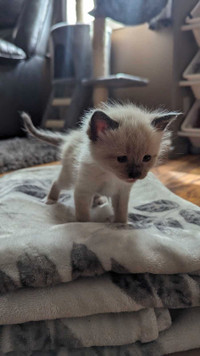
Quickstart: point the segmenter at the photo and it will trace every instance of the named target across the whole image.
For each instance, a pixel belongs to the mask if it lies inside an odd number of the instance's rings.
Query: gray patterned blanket
[[[112,224],[108,221],[113,212],[108,203],[92,209],[92,223],[76,223],[74,217],[73,192],[69,191],[62,195],[58,203],[49,207],[43,203],[52,180],[58,174],[59,166],[54,167],[27,169],[16,172],[0,179],[0,350],[1,354],[32,355],[40,353],[44,355],[158,355],[199,347],[200,315],[200,209],[192,204],[181,199],[170,192],[151,174],[144,180],[135,184],[132,190],[129,208],[129,225]]]

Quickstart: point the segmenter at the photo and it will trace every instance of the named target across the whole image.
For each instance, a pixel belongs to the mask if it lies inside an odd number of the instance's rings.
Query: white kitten
[[[48,202],[57,202],[61,190],[75,187],[74,194],[76,214],[76,219],[81,222],[90,220],[90,209],[93,199],[97,194],[111,197],[114,211],[114,222],[127,223],[129,194],[133,183],[138,179],[144,179],[148,172],[155,164],[159,156],[165,151],[169,144],[169,134],[167,127],[170,121],[178,115],[178,113],[159,112],[159,111],[150,112],[143,108],[140,108],[132,104],[115,104],[102,104],[101,109],[92,110],[83,117],[81,128],[73,131],[66,135],[59,135],[40,130],[35,129],[28,115],[24,113],[22,114],[26,129],[33,135],[52,144],[57,145],[61,144],[62,168],[59,177],[53,184],[48,196]]]

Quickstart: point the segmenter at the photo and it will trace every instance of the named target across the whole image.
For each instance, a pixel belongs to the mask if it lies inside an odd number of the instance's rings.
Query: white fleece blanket
[[[74,221],[73,192],[63,193],[58,204],[47,206],[43,201],[53,179],[58,173],[60,166],[52,167],[21,170],[0,179],[0,326],[0,350],[5,353],[12,352],[51,350],[67,353],[69,349],[79,348],[79,352],[107,352],[105,347],[131,344],[143,353],[144,347],[135,342],[139,340],[142,343],[160,339],[159,332],[163,335],[165,329],[174,327],[168,308],[191,308],[200,305],[200,209],[192,204],[177,197],[171,193],[151,174],[144,180],[136,183],[132,190],[129,208],[129,225],[108,223],[112,210],[108,204],[92,210],[92,223],[78,223]],[[125,355],[127,348],[123,346],[121,355]],[[96,351],[91,346],[99,346]],[[187,347],[192,347],[188,340]],[[182,315],[188,312],[184,309]]]

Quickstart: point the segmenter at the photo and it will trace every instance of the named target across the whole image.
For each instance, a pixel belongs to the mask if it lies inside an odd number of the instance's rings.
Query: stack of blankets
[[[158,356],[200,347],[200,208],[179,198],[169,191],[150,173],[145,179],[134,184],[131,194],[129,209],[129,221],[128,225],[110,223],[112,212],[109,202],[91,209],[92,223],[79,223],[75,221],[74,214],[73,191],[62,192],[59,202],[54,205],[45,205],[44,201],[52,181],[58,174],[60,166],[25,169],[0,178],[0,355],[31,355],[122,356]]]

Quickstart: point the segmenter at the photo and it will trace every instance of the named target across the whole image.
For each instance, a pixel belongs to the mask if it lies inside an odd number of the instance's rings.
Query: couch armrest
[[[46,54],[48,40],[52,18],[53,6],[53,0],[25,0],[24,6],[20,16],[16,27],[13,36],[13,42],[18,46],[24,50],[28,57],[30,57],[35,54],[44,55]]]
[[[0,39],[0,64],[14,64],[19,61],[22,60],[26,59],[26,55],[24,51],[13,44],[2,39]]]

